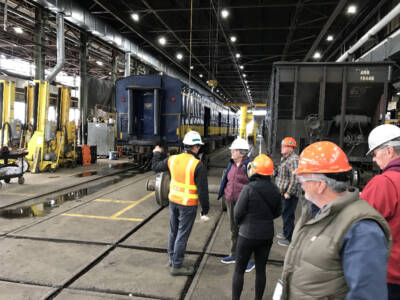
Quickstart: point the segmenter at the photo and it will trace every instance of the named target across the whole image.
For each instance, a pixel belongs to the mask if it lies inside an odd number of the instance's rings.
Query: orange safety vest
[[[168,160],[168,166],[170,171],[171,177],[170,188],[168,198],[169,196],[169,200],[178,204],[186,206],[198,206],[198,199],[197,186],[195,185],[194,176],[195,170],[199,162],[192,154],[184,153],[179,154],[171,156]]]

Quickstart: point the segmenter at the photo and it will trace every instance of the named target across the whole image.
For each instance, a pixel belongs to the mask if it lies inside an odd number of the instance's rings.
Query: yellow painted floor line
[[[64,213],[66,214],[62,214],[62,216],[66,216],[77,217],[93,219],[113,220],[130,221],[139,222],[143,221],[143,219],[133,218],[121,218],[102,216],[87,215],[79,214],[74,214]]]
[[[155,195],[155,192],[152,192],[148,194],[140,199],[136,201],[130,205],[123,209],[111,216],[111,218],[116,218],[132,208],[138,204],[142,202],[152,196]]]
[[[96,202],[103,202],[118,203],[132,203],[136,201],[130,200],[120,200],[104,199],[95,199]]]

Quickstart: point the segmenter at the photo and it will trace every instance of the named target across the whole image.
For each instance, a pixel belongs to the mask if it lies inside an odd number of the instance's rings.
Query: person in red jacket
[[[382,174],[374,176],[370,182],[366,185],[361,194],[361,198],[365,200],[381,214],[385,218],[389,225],[393,241],[392,251],[389,257],[387,279],[389,300],[400,299],[400,128],[394,125],[388,124],[384,124],[373,129],[369,135],[368,141],[369,145],[369,154],[373,154],[373,160],[378,166],[382,170]]]

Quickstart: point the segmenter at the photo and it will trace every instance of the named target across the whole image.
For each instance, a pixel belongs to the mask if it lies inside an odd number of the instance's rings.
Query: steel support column
[[[318,117],[320,121],[321,126],[324,126],[325,105],[326,94],[326,90],[327,72],[327,68],[325,65],[323,68],[323,77],[321,82],[320,83],[320,91],[319,100]]]
[[[116,50],[113,54],[112,63],[112,72],[111,79],[113,83],[114,85],[117,79],[118,65],[119,58],[116,52]],[[115,108],[116,107],[115,94],[115,90],[111,98],[111,107]]]
[[[88,83],[87,78],[88,72],[87,68],[88,54],[88,35],[82,31],[81,35],[80,58],[80,77],[81,81],[80,86],[80,115],[81,121],[80,140],[80,144],[83,145],[87,144],[87,121],[88,99]]]
[[[126,52],[125,55],[125,66],[124,77],[127,77],[131,75],[131,71],[130,73],[131,67],[130,69],[131,61],[131,56],[130,52]]]
[[[45,76],[45,52],[43,48],[45,34],[44,30],[46,26],[48,17],[48,12],[39,7],[36,7],[35,14],[35,29],[34,40],[36,45],[34,49],[35,76],[34,80],[44,80]]]
[[[291,136],[295,137],[296,135],[296,106],[297,102],[298,86],[298,77],[299,69],[297,65],[295,68],[295,71],[294,86],[293,93],[292,114],[291,129]]]
[[[344,142],[345,120],[346,113],[347,93],[347,83],[348,77],[347,70],[347,66],[343,66],[343,72],[342,79],[343,77],[342,86],[342,93],[341,106],[340,125],[339,145],[343,150]]]

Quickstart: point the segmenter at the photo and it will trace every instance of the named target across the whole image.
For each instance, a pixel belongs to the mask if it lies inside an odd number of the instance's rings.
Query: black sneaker
[[[173,276],[189,276],[193,275],[194,271],[194,268],[191,266],[183,266],[179,268],[173,267],[170,268],[170,274]]]

